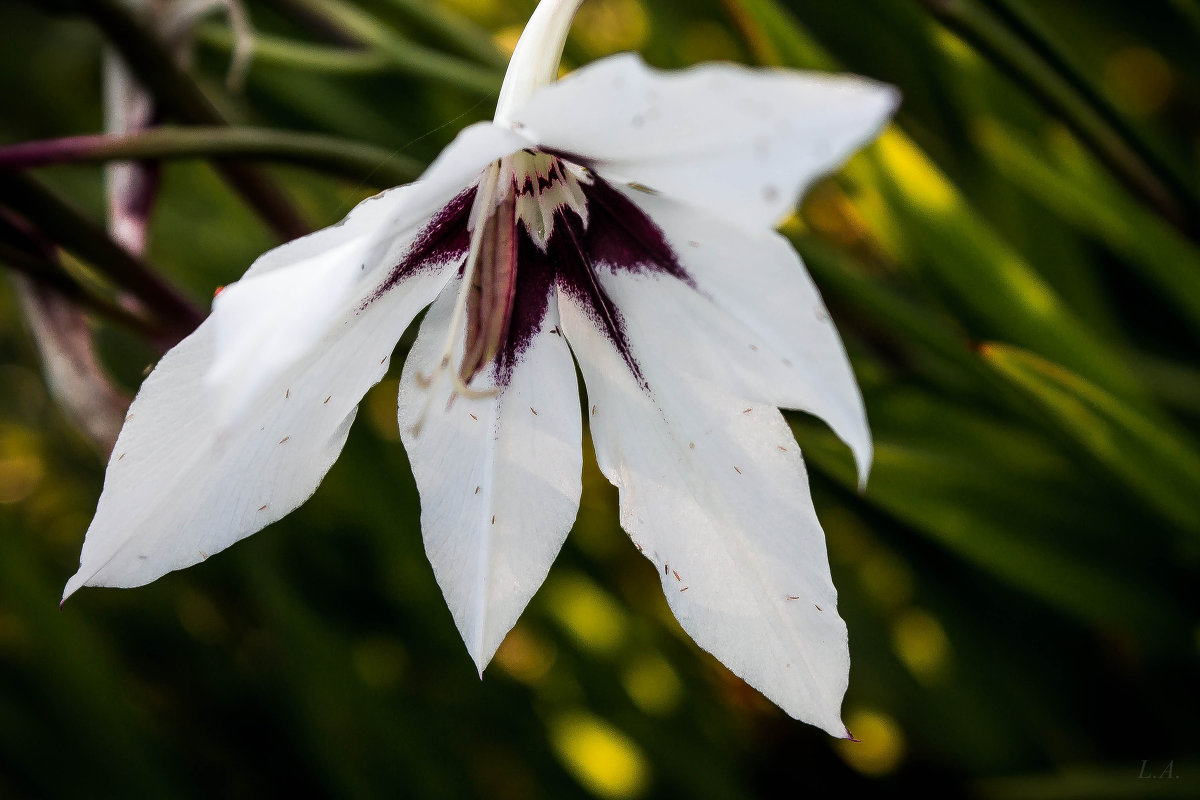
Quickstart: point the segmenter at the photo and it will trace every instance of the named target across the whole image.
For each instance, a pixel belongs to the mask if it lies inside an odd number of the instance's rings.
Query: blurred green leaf
[[[1167,519],[1193,535],[1200,535],[1200,459],[1195,445],[1187,434],[1165,420],[1150,418],[1097,386],[1051,362],[1030,353],[1006,345],[990,344],[981,347],[981,356],[1042,412],[1054,428]]]

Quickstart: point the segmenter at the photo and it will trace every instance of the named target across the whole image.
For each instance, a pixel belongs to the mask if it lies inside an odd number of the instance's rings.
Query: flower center
[[[579,183],[591,183],[584,172],[554,156],[526,149],[491,166],[482,181],[473,215],[482,227],[477,246],[473,246],[464,267],[464,287],[466,328],[464,353],[457,376],[461,389],[465,389],[477,374],[495,359],[508,335],[517,295],[519,241],[519,227],[523,226],[527,237],[542,253],[546,253],[555,228],[556,216],[569,210],[578,217],[581,229],[586,229],[588,216],[586,199]],[[488,206],[494,207],[481,224],[477,216],[488,213]],[[485,190],[494,186],[492,196]]]

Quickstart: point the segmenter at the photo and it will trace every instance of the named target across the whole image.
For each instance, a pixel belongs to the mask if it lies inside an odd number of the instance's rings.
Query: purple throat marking
[[[538,247],[523,221],[514,216],[511,224],[515,229],[516,267],[515,286],[501,340],[491,364],[497,387],[506,387],[517,364],[545,323],[551,291],[555,287],[583,307],[590,319],[608,339],[644,390],[648,387],[628,341],[624,318],[597,278],[600,271],[667,275],[695,287],[661,230],[634,202],[594,173],[589,173],[592,183],[578,182],[586,203],[588,221],[586,227],[578,212],[565,205],[555,212],[545,251]],[[364,303],[371,303],[408,278],[428,268],[458,262],[461,277],[470,243],[467,222],[477,193],[474,185],[457,196],[427,224],[406,255]],[[563,164],[556,157],[547,177],[530,178],[512,187],[517,197],[543,191],[562,180]],[[502,204],[498,213],[512,213],[510,204]],[[468,379],[484,365],[470,365]]]

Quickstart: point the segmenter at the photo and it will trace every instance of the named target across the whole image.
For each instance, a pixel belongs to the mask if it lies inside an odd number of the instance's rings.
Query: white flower
[[[872,447],[860,394],[836,331],[794,249],[772,229],[805,186],[875,135],[897,104],[894,90],[859,78],[705,65],[677,73],[657,72],[629,53],[599,61],[554,84],[563,42],[579,0],[543,0],[515,51],[494,121],[466,128],[417,182],[366,200],[339,224],[271,251],[221,294],[210,319],[166,356],[142,386],[110,461],[103,493],[67,596],[83,585],[135,587],[202,560],[290,512],[310,496],[341,450],[360,399],[386,373],[393,346],[417,313],[431,304],[400,379],[399,424],[420,491],[425,548],[467,648],[481,671],[545,577],[577,514],[581,472],[581,418],[575,362],[587,383],[586,413],[601,470],[620,490],[621,522],[639,549],[655,564],[672,610],[698,644],[792,715],[846,737],[839,710],[848,679],[848,641],[799,450],[778,406],[821,416],[852,449],[865,479]]]

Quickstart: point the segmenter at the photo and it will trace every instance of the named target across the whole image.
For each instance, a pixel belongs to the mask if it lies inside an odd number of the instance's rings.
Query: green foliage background
[[[715,59],[853,71],[901,86],[906,103],[884,140],[814,190],[786,229],[806,258],[849,348],[865,394],[879,453],[867,492],[856,492],[850,455],[819,423],[797,415],[792,421],[807,458],[854,657],[845,716],[862,743],[839,742],[784,716],[686,639],[664,606],[655,574],[618,529],[614,492],[589,462],[580,518],[549,579],[481,681],[464,651],[421,548],[416,491],[394,425],[395,376],[370,393],[343,455],[313,499],[290,517],[202,565],[133,591],[89,590],[57,610],[103,480],[103,464],[49,397],[11,292],[0,282],[0,797],[245,797],[296,793],[341,797],[754,797],[888,789],[1001,798],[1200,797],[1198,562],[1200,555],[1200,340],[1200,249],[1195,241],[1200,121],[1200,7],[1192,0],[725,0],[589,0],[566,50],[570,65],[633,47],[664,68]],[[372,144],[395,157],[352,178],[289,165],[268,168],[314,228],[334,222],[393,173],[430,161],[463,124],[490,116],[504,56],[488,42],[512,43],[533,3],[492,0],[253,0],[246,4],[264,43],[240,94],[223,87],[230,38],[222,23],[202,27],[194,74],[208,95],[237,123],[333,134]],[[73,5],[0,0],[0,140],[7,143],[100,130],[100,33]],[[167,163],[148,258],[178,285],[203,300],[277,240],[202,159]],[[1142,201],[1090,146],[1077,107],[1042,102],[1064,78],[1116,135],[1182,197],[1179,227]],[[75,164],[33,173],[94,220],[103,219],[101,168]],[[96,323],[107,366],[131,390],[155,352],[130,332]],[[347,59],[344,48],[347,26],[313,26],[296,7],[371,14],[352,37],[371,46]],[[1012,31],[1041,46],[1027,71]]]

